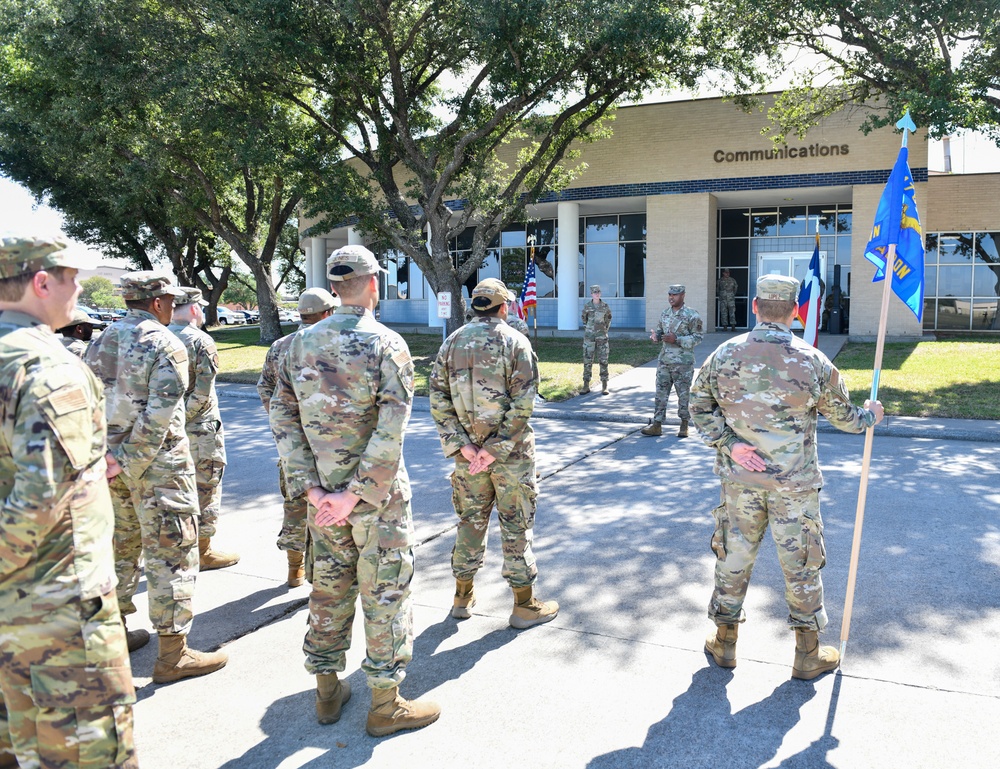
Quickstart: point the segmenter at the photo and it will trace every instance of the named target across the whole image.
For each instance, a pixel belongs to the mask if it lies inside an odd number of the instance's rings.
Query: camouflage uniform
[[[104,398],[99,384],[78,359],[69,355],[48,327],[27,314],[10,309],[0,312],[0,540],[0,761],[10,766],[16,752],[21,767],[137,767],[132,734],[134,693],[124,631],[113,592],[115,581],[111,544],[113,515],[106,485]],[[0,246],[0,279],[59,265],[59,242],[6,239]],[[9,257],[23,251],[49,257],[41,266],[9,264]]]
[[[515,330],[523,334],[527,337],[530,333],[530,329],[526,321],[515,315],[509,317],[506,321],[509,326]]]
[[[410,590],[414,559],[410,487],[402,456],[403,435],[412,403],[414,366],[403,338],[375,320],[371,313],[358,306],[341,306],[329,317],[292,335],[286,354],[278,361],[278,383],[270,402],[270,421],[284,468],[288,493],[298,497],[317,485],[331,492],[349,491],[362,497],[352,513],[342,524],[319,527],[314,523],[315,508],[309,507],[312,589],[309,606],[309,628],[305,638],[306,670],[317,675],[344,671],[357,598],[360,591],[368,652],[362,666],[372,689],[390,689],[399,685],[412,654],[413,635]]]
[[[736,319],[735,298],[738,287],[736,280],[730,276],[724,275],[719,279],[717,286],[717,291],[720,307],[720,326],[725,328],[736,327]]]
[[[744,621],[743,602],[757,553],[767,526],[771,526],[785,580],[790,627],[820,631],[827,622],[820,571],[826,562],[819,499],[822,477],[817,461],[816,428],[818,413],[844,432],[860,432],[876,421],[873,412],[852,405],[839,372],[823,353],[794,336],[786,325],[762,321],[749,333],[725,342],[705,361],[691,390],[691,412],[706,443],[717,450],[715,469],[722,482],[721,502],[713,512],[717,525],[710,544],[716,556],[715,586],[708,614],[720,627]],[[733,460],[730,451],[736,441],[752,445],[767,464],[765,471],[750,472]]]
[[[185,429],[184,395],[188,387],[188,358],[184,344],[147,310],[130,309],[126,317],[112,324],[89,348],[86,361],[104,384],[107,402],[109,450],[124,470],[109,482],[115,509],[115,548],[119,603],[123,616],[136,612],[132,599],[139,583],[139,556],[145,556],[150,618],[155,629],[162,634],[188,634],[193,618],[192,602],[199,565],[198,542],[198,502],[194,466]]]
[[[459,521],[452,557],[452,569],[456,579],[471,580],[483,563],[490,516],[495,503],[500,523],[504,561],[502,576],[515,588],[533,585],[538,575],[531,547],[537,495],[533,431],[529,421],[534,405],[538,376],[536,357],[528,341],[497,317],[478,317],[449,336],[437,356],[429,382],[432,415],[436,423],[445,455],[455,457],[456,465],[452,478],[453,502]],[[468,472],[469,462],[460,452],[463,446],[470,444],[487,449],[497,459],[485,471],[473,475]]]
[[[589,385],[592,375],[592,367],[596,355],[599,366],[600,379],[605,383],[608,379],[609,340],[608,333],[612,319],[612,315],[609,305],[601,300],[595,305],[591,300],[586,303],[582,312],[582,322],[584,329],[583,356],[583,379],[585,390]]]
[[[88,344],[82,340],[70,337],[60,336],[59,339],[65,348],[74,355],[82,360],[84,357],[88,348]]]
[[[186,431],[194,464],[196,484],[200,512],[198,529],[200,538],[214,537],[221,504],[221,481],[227,464],[223,429],[215,381],[219,366],[219,359],[215,343],[211,336],[192,325],[171,323],[168,327],[184,344],[188,357],[188,385],[185,395]]]
[[[678,417],[682,420],[689,420],[688,403],[694,365],[694,349],[703,339],[703,322],[696,310],[685,305],[679,311],[669,307],[663,311],[654,332],[655,341],[662,342],[656,376],[655,407],[654,421],[663,423],[671,388],[676,390],[678,402]],[[672,343],[664,342],[663,337],[670,332],[677,336],[676,341]]]
[[[278,464],[279,476],[279,487],[283,500],[283,520],[276,544],[279,550],[303,552],[306,548],[308,503],[305,493],[292,496],[288,491],[281,460]],[[278,378],[278,366],[295,335],[291,334],[280,338],[273,343],[267,353],[257,385],[257,390],[265,411],[269,412],[271,399],[276,389]],[[301,331],[304,325],[297,330]]]

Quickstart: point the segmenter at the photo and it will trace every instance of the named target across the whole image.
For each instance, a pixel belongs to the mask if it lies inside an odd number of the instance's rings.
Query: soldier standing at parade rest
[[[135,699],[124,631],[114,593],[115,578],[112,546],[113,514],[106,483],[104,393],[92,373],[65,349],[51,330],[69,324],[80,288],[76,275],[82,263],[66,252],[62,241],[27,238],[4,238],[0,245],[0,531],[0,767],[123,767],[138,768],[134,747],[132,705]]]
[[[731,277],[729,269],[724,269],[717,286],[717,290],[720,306],[720,325],[727,330],[736,331],[736,326],[735,296],[738,289],[738,285],[735,279]]]
[[[203,307],[208,305],[198,288],[180,287],[184,295],[177,298],[171,323],[168,327],[184,344],[188,357],[188,385],[185,395],[186,430],[194,463],[200,514],[198,523],[200,571],[225,568],[236,564],[240,558],[239,554],[222,552],[212,549],[211,542],[216,533],[216,528],[221,506],[221,483],[227,462],[223,427],[215,384],[220,359],[213,338],[201,329],[205,320]]]
[[[215,672],[229,660],[224,652],[204,653],[190,649],[185,642],[194,618],[193,599],[198,568],[198,502],[194,465],[185,428],[184,396],[188,386],[188,357],[183,343],[166,328],[172,317],[174,297],[184,296],[165,276],[145,271],[124,274],[119,278],[128,314],[107,328],[89,349],[85,360],[104,385],[107,400],[109,484],[115,511],[115,550],[119,606],[124,617],[137,611],[132,599],[140,581],[139,560],[144,555],[150,620],[159,637],[159,651],[151,679],[158,684]],[[130,651],[149,640],[144,630],[129,633]]]
[[[91,317],[81,310],[75,308],[70,324],[56,330],[61,336],[60,341],[68,350],[82,360],[93,335],[94,328]]]
[[[327,261],[327,275],[342,303],[330,317],[296,333],[278,365],[278,383],[270,402],[270,421],[284,469],[289,495],[308,494],[309,510],[311,581],[309,628],[305,637],[306,669],[317,677],[316,712],[320,724],[336,723],[352,691],[337,675],[345,670],[356,601],[360,592],[367,652],[362,666],[373,694],[365,728],[372,737],[425,726],[437,720],[441,709],[432,702],[404,700],[397,691],[413,652],[411,585],[414,561],[414,537],[408,476],[403,461],[403,437],[412,404],[414,366],[404,339],[372,316],[379,299],[379,274],[384,272],[368,248],[351,244],[335,251]]]
[[[677,436],[682,439],[688,437],[689,412],[688,403],[694,365],[694,348],[703,340],[703,323],[697,311],[685,305],[685,285],[675,284],[668,288],[669,307],[662,312],[657,327],[651,330],[650,340],[663,344],[659,354],[656,378],[655,411],[652,423],[640,432],[647,436],[660,436],[671,389],[675,390],[677,394],[680,425]]]
[[[820,571],[826,562],[819,494],[823,481],[817,458],[816,429],[819,414],[844,432],[859,433],[883,420],[883,407],[879,401],[866,401],[863,408],[854,406],[837,369],[822,352],[793,335],[789,327],[797,312],[798,280],[786,276],[766,275],[759,279],[753,306],[758,322],[752,331],[724,343],[707,358],[691,390],[691,413],[706,443],[717,450],[715,466],[722,487],[720,504],[713,512],[717,525],[710,544],[716,556],[715,586],[708,612],[718,629],[708,638],[705,649],[720,667],[735,668],[738,624],[744,621],[743,603],[758,549],[769,524],[772,531],[785,581],[790,626],[796,631],[796,645],[792,677],[809,680],[840,665],[836,648],[819,646],[819,633],[827,623]]]
[[[451,561],[457,587],[451,616],[466,619],[475,603],[473,579],[483,562],[490,517],[495,503],[498,511],[504,555],[503,575],[514,592],[514,607],[508,623],[519,630],[555,619],[559,607],[555,601],[541,602],[532,596],[538,570],[531,547],[537,495],[533,432],[530,423],[538,381],[537,361],[528,340],[504,323],[512,295],[500,280],[493,278],[478,283],[472,294],[473,321],[450,335],[439,351],[429,382],[431,409],[446,457],[455,457],[455,469],[452,475],[453,500],[459,520]]]
[[[299,587],[305,582],[304,553],[306,548],[308,501],[304,493],[293,496],[288,493],[281,462],[279,459],[279,488],[283,498],[283,520],[276,544],[279,550],[287,552],[288,575],[287,582],[289,587]],[[325,289],[315,287],[307,289],[300,295],[297,307],[301,320],[299,331],[328,317],[340,303],[338,298]],[[270,401],[276,388],[278,364],[293,339],[294,333],[277,339],[268,350],[257,385],[257,391],[266,412],[270,411]]]
[[[600,284],[590,285],[591,301],[586,303],[582,312],[582,321],[584,329],[583,356],[583,389],[585,393],[590,391],[590,383],[595,355],[599,364],[599,371],[602,384],[602,394],[609,394],[608,379],[609,340],[608,333],[612,318],[610,307],[602,301]]]

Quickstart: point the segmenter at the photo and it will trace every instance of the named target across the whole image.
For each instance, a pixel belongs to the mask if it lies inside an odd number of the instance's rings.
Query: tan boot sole
[[[472,617],[471,609],[477,604],[474,598],[471,602],[464,606],[460,606],[456,605],[452,607],[451,616],[456,619],[467,619]]]
[[[182,668],[170,668],[167,672],[161,673],[157,673],[155,669],[152,678],[153,682],[159,684],[171,683],[188,678],[198,677],[210,674],[219,670],[226,666],[228,660],[227,656],[220,664],[194,669],[190,667]]]
[[[366,725],[366,732],[373,737],[383,737],[401,731],[420,729],[437,721],[440,715],[440,711],[419,719],[405,720],[401,722],[390,722],[384,725],[372,725],[371,720],[372,716],[369,713],[369,719]]]
[[[705,652],[711,656],[716,664],[720,667],[730,669],[735,668],[737,664],[737,659],[728,660],[723,657],[718,656],[706,641]]]
[[[543,615],[530,619],[526,619],[519,617],[512,613],[509,619],[509,625],[516,629],[527,629],[554,620],[558,614],[558,610],[551,614]]]
[[[828,672],[836,670],[839,666],[839,661],[836,662],[811,671],[803,671],[793,667],[792,678],[800,680],[812,680]]]

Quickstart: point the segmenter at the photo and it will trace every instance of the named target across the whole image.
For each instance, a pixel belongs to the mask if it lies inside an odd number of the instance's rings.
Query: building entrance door
[[[812,251],[793,251],[791,252],[772,252],[758,255],[758,278],[767,274],[777,274],[796,277],[801,282],[805,278],[813,253]],[[827,252],[822,250],[819,252],[820,268],[819,274],[825,286],[826,262]],[[793,328],[798,329],[803,327],[797,319],[793,323]]]

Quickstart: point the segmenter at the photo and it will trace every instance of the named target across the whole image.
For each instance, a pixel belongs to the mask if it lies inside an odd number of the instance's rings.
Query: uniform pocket
[[[30,669],[33,702],[40,708],[75,709],[135,703],[135,693],[129,663],[118,666],[95,667],[89,666],[60,666],[32,665]]]
[[[712,512],[716,524],[715,529],[712,535],[710,544],[713,552],[719,560],[725,560],[726,556],[726,543],[728,531],[728,517],[726,513],[726,506],[723,504],[715,508]]]
[[[803,565],[806,569],[815,570],[822,569],[826,563],[826,555],[822,523],[820,519],[804,514],[801,518],[801,540],[804,559]]]
[[[197,516],[199,509],[197,497],[193,489],[155,487],[154,491],[157,506],[161,513],[159,539],[161,547],[194,546],[198,539]]]

